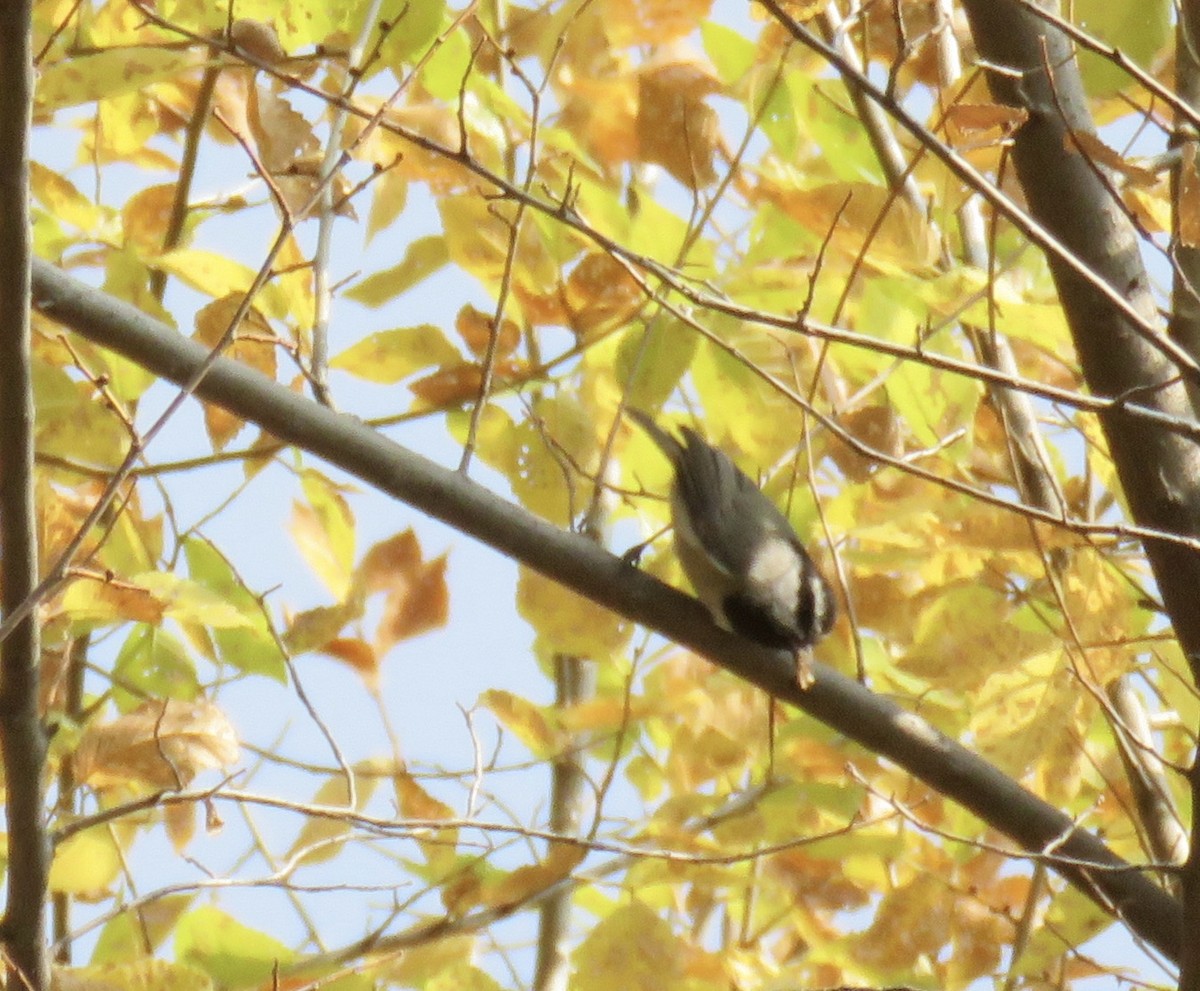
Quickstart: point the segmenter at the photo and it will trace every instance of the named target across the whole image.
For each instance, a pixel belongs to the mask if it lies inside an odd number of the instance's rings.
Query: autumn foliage
[[[1164,562],[1200,547],[1194,491],[1157,501],[1133,484],[1168,477],[1166,446],[1130,439],[1122,421],[1194,445],[1196,416],[1160,396],[1199,390],[1192,276],[1200,193],[1187,93],[1198,92],[1196,64],[1175,56],[1169,4],[1077,4],[1073,22],[1036,18],[1020,0],[995,0],[994,10],[1069,47],[1050,89],[1081,73],[1086,105],[1003,97],[981,2],[810,3],[601,0],[522,4],[297,0],[37,0],[30,198],[36,256],[220,356],[403,446],[416,446],[512,503],[515,533],[538,519],[620,554],[665,526],[669,465],[620,412],[630,405],[694,427],[726,452],[783,508],[838,591],[840,620],[815,657],[834,669],[959,743],[1130,863],[1165,902],[1200,883],[1184,869],[1196,717],[1195,649]],[[1158,984],[1175,982],[1180,930],[1158,932],[1057,861],[1058,840],[1035,844],[947,787],[952,767],[908,764],[855,727],[806,714],[620,614],[655,619],[621,589],[635,580],[568,579],[426,498],[453,533],[372,491],[384,473],[354,477],[190,381],[183,392],[46,300],[35,277],[32,358],[39,594],[30,604],[41,631],[39,714],[50,731],[43,816],[52,848],[45,941],[61,988],[365,988],[714,991],[846,986],[1060,988],[1125,967]],[[1045,121],[1071,120],[1044,153],[1088,168],[1143,274],[1079,306],[1071,293],[1113,284],[1053,220],[1021,149]],[[1113,309],[1172,372],[1124,393],[1099,377],[1086,330]],[[668,540],[651,541],[640,571],[687,590]],[[433,686],[454,696],[435,732],[417,719]],[[473,534],[520,559],[467,555]],[[1126,922],[1143,949],[1111,950]],[[37,840],[9,821],[9,850]]]

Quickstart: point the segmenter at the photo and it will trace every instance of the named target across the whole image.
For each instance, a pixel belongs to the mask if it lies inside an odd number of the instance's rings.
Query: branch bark
[[[31,0],[15,0],[0,5],[0,163],[0,425],[0,616],[5,618],[25,600],[36,585],[38,564],[33,478],[34,416],[28,297],[30,284],[29,145],[32,99]],[[40,642],[36,616],[27,616],[0,645],[0,745],[4,760],[8,843],[7,899],[2,932],[10,987],[41,991],[49,982],[44,937],[49,850],[44,823],[43,786],[46,743],[37,708]]]
[[[227,359],[218,359],[196,390],[197,395],[338,466],[367,483],[517,559],[545,575],[700,654],[889,759],[1038,856],[1103,907],[1126,920],[1136,934],[1173,960],[1180,954],[1182,917],[1179,904],[1136,868],[1115,855],[1097,837],[1077,827],[1069,817],[1031,794],[983,759],[948,738],[920,718],[835,671],[817,664],[817,684],[805,691],[795,685],[793,658],[787,653],[758,648],[714,626],[700,603],[609,555],[585,537],[558,529],[495,495],[467,478],[397,446],[350,416],[338,415]],[[208,355],[203,348],[128,305],[72,279],[45,262],[34,261],[34,303],[44,314],[176,383],[188,381]]]
[[[1013,158],[1032,216],[1090,270],[1124,295],[1129,304],[1147,320],[1155,319],[1156,305],[1140,253],[1137,234],[1096,165],[1072,149],[1071,134],[1095,132],[1069,39],[1060,30],[1014,0],[965,0],[964,5],[979,52],[991,67],[987,78],[997,101],[1025,109],[1030,117],[1014,138]],[[1048,258],[1089,388],[1100,397],[1139,394],[1152,406],[1177,416],[1195,415],[1179,367],[1148,342],[1098,290],[1058,256]],[[1200,533],[1200,450],[1113,409],[1099,417],[1135,522],[1187,536]],[[1144,542],[1167,611],[1195,678],[1200,678],[1200,611],[1195,608],[1196,589],[1200,587],[1200,556],[1154,539]],[[1200,856],[1193,823],[1193,845],[1182,877],[1185,931],[1200,927]],[[1188,940],[1181,963],[1181,989],[1200,989],[1200,944]],[[1193,771],[1192,796],[1200,796],[1200,777]]]

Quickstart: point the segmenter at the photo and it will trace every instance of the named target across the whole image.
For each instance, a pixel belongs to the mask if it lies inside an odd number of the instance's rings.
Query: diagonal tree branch
[[[1037,798],[980,757],[941,734],[926,721],[829,668],[818,666],[816,685],[804,692],[795,685],[793,660],[787,653],[760,649],[715,627],[698,602],[622,562],[584,537],[557,528],[504,501],[470,479],[401,448],[349,416],[336,414],[227,359],[217,359],[196,390],[197,395],[336,465],[377,488],[470,535],[589,598],[671,638],[898,764],[933,788],[967,808],[1027,850],[1043,855],[1059,873],[1102,906],[1124,919],[1137,934],[1172,960],[1179,955],[1182,937],[1180,905],[1139,870],[1118,857],[1094,835],[1077,827],[1070,817]],[[74,280],[45,262],[34,261],[34,304],[46,315],[174,382],[187,382],[209,355],[205,349],[128,305]]]

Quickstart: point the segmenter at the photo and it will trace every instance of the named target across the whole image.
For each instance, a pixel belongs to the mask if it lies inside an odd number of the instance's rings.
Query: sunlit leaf
[[[92,898],[96,897],[112,884],[119,876],[122,864],[116,838],[105,828],[92,828],[75,834],[57,846],[50,869],[49,886],[51,891]]]
[[[287,854],[288,859],[299,859],[300,863],[311,864],[327,862],[338,855],[353,832],[353,824],[348,818],[313,816],[305,822]],[[379,773],[355,774],[355,805],[348,805],[350,797],[345,776],[339,773],[332,776],[319,787],[312,799],[313,805],[345,808],[348,812],[364,810],[379,783]],[[356,765],[352,770],[378,772],[379,768],[370,764]]]
[[[268,981],[276,967],[291,960],[294,953],[283,944],[262,932],[244,925],[214,906],[203,906],[181,917],[176,929],[174,943],[177,960],[202,970],[222,986],[245,987]]]
[[[85,732],[75,758],[79,778],[98,788],[138,781],[161,788],[176,789],[186,786],[200,771],[230,766],[239,759],[240,749],[236,733],[221,709],[207,701],[187,702],[168,700],[150,701],[111,722],[93,724]]]
[[[387,330],[366,336],[333,358],[331,366],[345,371],[359,378],[383,384],[393,384],[421,370],[449,365],[459,360],[461,354],[446,338],[441,329],[431,324],[424,324],[419,326]]]

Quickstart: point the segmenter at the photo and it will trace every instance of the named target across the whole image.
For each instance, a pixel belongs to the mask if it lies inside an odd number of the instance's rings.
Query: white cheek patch
[[[831,590],[828,585],[814,569],[809,574],[807,579],[811,598],[812,619],[816,634],[821,635],[828,632],[832,624],[833,614],[833,606]]]
[[[802,561],[796,549],[789,541],[776,537],[772,537],[763,541],[753,554],[746,576],[747,587],[766,593],[763,597],[793,604],[798,601],[802,576]]]

